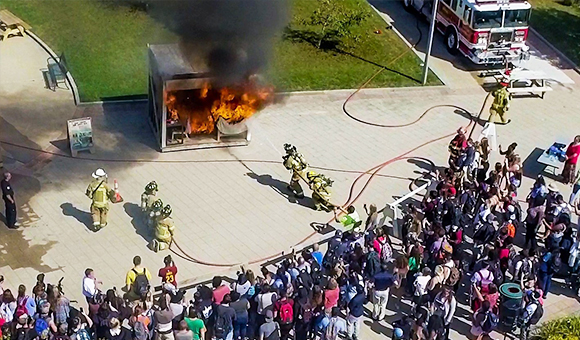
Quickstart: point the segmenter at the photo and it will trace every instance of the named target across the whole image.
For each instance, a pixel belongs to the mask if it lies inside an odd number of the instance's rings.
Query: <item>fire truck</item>
[[[450,53],[454,54],[459,51],[476,64],[498,64],[524,57],[529,49],[526,45],[531,8],[530,4],[524,0],[439,0],[435,19],[437,29],[444,34],[446,47]],[[403,0],[404,7],[408,10],[414,10],[426,16],[431,21],[433,0]]]

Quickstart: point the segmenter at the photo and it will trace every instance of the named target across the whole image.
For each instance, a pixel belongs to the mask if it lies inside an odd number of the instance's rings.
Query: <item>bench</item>
[[[23,36],[25,35],[25,31],[31,29],[31,26],[18,17],[13,14],[7,10],[0,10],[0,26],[4,31],[1,36],[3,40],[8,38],[11,35],[20,34]]]
[[[64,84],[68,90],[68,87],[66,81],[66,75],[67,71],[66,60],[63,54],[55,59],[55,58],[50,57],[47,59],[48,77],[49,75],[48,83],[48,87],[52,89],[53,91],[56,90],[56,87],[60,87],[59,84]]]
[[[545,93],[553,90],[548,84],[548,80],[545,73],[523,69],[514,69],[508,76],[502,73],[502,77],[508,78],[509,85],[508,85],[507,89],[511,94],[532,93],[530,94],[540,93],[543,100]]]

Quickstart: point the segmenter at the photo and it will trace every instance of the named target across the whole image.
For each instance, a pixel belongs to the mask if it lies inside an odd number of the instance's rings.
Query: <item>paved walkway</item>
[[[12,36],[0,42],[0,139],[31,147],[44,149],[49,146],[51,142],[63,137],[63,129],[66,133],[66,120],[74,116],[75,106],[71,91],[63,88],[57,88],[55,92],[46,88],[42,70],[47,70],[47,61],[50,56],[42,47],[29,36]],[[5,145],[3,147],[9,158],[5,162],[22,164],[30,162],[35,155],[17,150]]]

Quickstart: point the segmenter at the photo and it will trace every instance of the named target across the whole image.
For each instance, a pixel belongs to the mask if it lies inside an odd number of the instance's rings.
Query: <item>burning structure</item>
[[[244,121],[273,100],[273,88],[260,83],[259,77],[255,75],[245,77],[234,84],[222,86],[213,78],[209,67],[202,60],[194,62],[184,56],[178,44],[149,45],[149,118],[159,144],[161,151],[247,145],[250,140],[250,133]]]

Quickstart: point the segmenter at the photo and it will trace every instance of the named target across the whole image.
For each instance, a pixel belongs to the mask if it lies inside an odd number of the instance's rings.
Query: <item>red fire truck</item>
[[[439,0],[436,16],[436,28],[444,34],[446,47],[452,55],[458,51],[477,64],[495,64],[520,58],[528,49],[526,42],[531,9],[531,5],[525,0]],[[430,19],[432,14],[433,0],[402,0],[406,9],[414,9]]]

